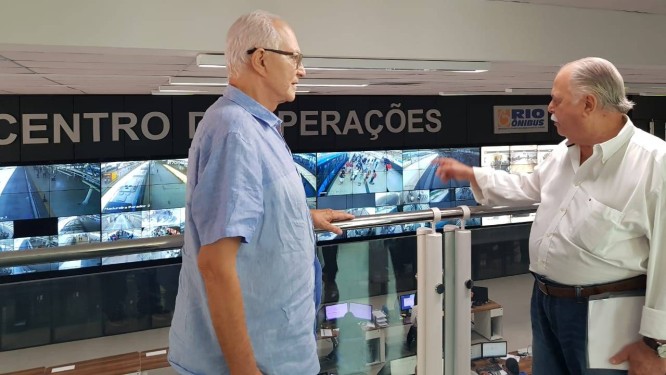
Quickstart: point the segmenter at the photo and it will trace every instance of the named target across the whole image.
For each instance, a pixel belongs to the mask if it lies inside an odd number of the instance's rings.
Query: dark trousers
[[[588,304],[586,299],[579,302],[574,298],[561,298],[548,296],[539,290],[535,281],[531,303],[531,314],[533,342],[533,362],[532,367],[533,375],[618,375],[627,374],[627,371],[611,370],[587,369],[586,342]]]

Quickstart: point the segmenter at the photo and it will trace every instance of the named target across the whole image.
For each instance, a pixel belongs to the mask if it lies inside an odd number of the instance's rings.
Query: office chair
[[[520,371],[518,361],[514,358],[509,357],[505,362],[505,367],[508,375],[524,375],[525,373]]]

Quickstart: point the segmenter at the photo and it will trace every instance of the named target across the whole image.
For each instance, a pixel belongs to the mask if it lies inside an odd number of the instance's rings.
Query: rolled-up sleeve
[[[517,205],[538,203],[540,200],[540,176],[537,172],[527,175],[515,175],[485,167],[484,168],[474,167],[474,175],[478,185],[479,189],[472,188],[475,200],[483,205]]]
[[[258,225],[263,214],[263,192],[261,164],[256,153],[248,142],[244,140],[240,134],[232,132],[224,135],[220,141],[213,144],[208,155],[199,155],[198,162],[199,178],[192,194],[191,209],[192,218],[195,223],[202,245],[211,244],[222,238],[235,237],[241,237],[243,242],[251,242]]]
[[[654,194],[656,203],[654,209],[654,213],[652,225],[652,231],[649,241],[650,245],[649,260],[647,271],[647,280],[646,301],[642,312],[642,316],[640,332],[641,335],[657,339],[666,340],[666,274],[664,267],[666,264],[666,166],[659,165],[661,172],[655,174],[655,179],[662,184]]]

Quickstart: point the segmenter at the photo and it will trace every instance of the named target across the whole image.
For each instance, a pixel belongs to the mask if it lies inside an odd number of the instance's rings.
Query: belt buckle
[[[583,287],[579,285],[575,285],[577,286],[574,286],[575,294],[575,296],[577,303],[581,303],[585,302],[585,297],[582,296]]]

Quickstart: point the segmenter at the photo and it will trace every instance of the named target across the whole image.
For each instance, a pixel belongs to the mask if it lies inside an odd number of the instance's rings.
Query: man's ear
[[[586,114],[589,114],[595,111],[598,107],[598,100],[594,95],[588,94],[584,96],[584,106],[585,104],[584,110]]]
[[[259,49],[251,55],[250,66],[251,64],[252,69],[256,71],[262,77],[267,75],[267,71],[265,59],[266,55],[264,49]]]

